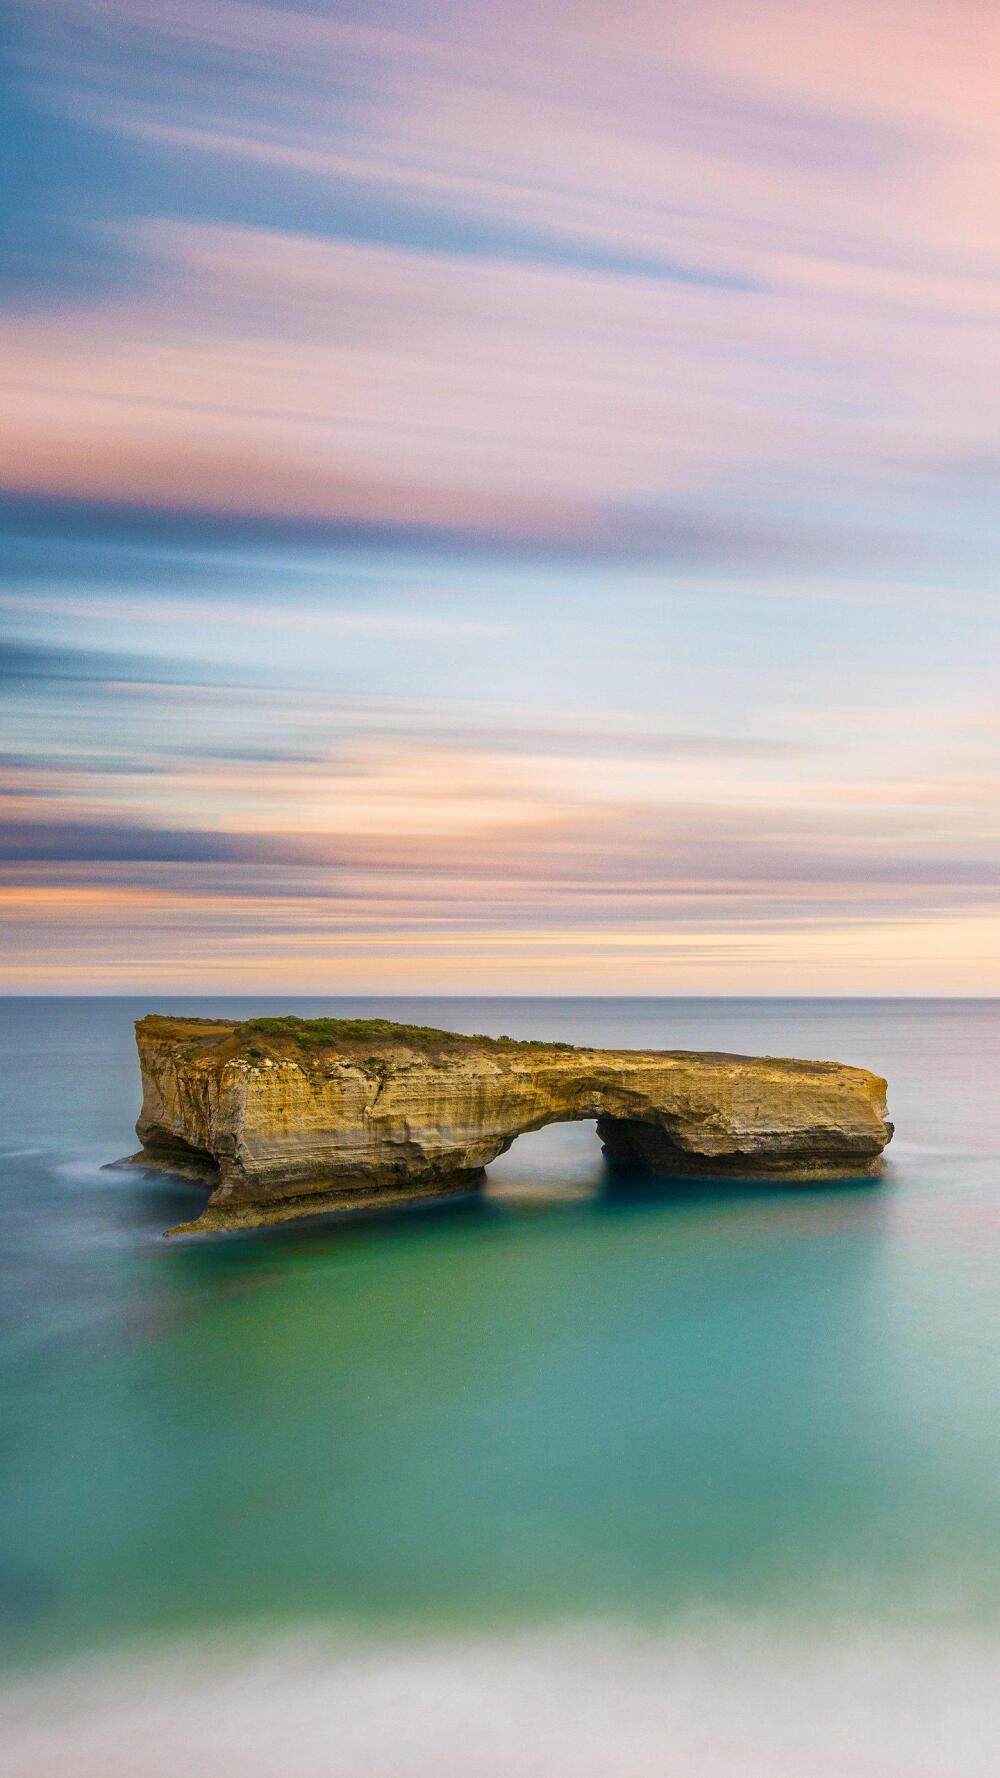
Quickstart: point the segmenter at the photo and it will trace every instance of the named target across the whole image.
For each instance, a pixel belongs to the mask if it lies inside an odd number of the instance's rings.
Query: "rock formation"
[[[134,1162],[205,1178],[212,1197],[194,1229],[242,1227],[309,1214],[466,1192],[482,1184],[485,1168],[522,1133],[556,1122],[594,1118],[611,1165],[665,1174],[772,1175],[805,1180],[872,1173],[891,1134],[883,1080],[859,1068],[832,1063],[680,1052],[620,1051],[467,1036],[378,1021],[260,1019],[243,1023],[149,1016],[136,1023],[144,1102],[136,1130],[144,1147]]]

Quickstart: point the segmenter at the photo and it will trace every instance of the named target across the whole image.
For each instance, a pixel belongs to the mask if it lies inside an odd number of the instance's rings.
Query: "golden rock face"
[[[137,1161],[204,1176],[213,1193],[197,1228],[244,1226],[298,1215],[467,1191],[482,1183],[483,1169],[521,1134],[554,1122],[595,1119],[610,1164],[664,1173],[771,1174],[804,1180],[875,1172],[893,1129],[886,1116],[886,1082],[865,1070],[835,1063],[680,1052],[617,1051],[477,1038],[373,1021],[190,1021],[153,1015],[136,1024],[144,1102],[136,1129],[144,1148]]]

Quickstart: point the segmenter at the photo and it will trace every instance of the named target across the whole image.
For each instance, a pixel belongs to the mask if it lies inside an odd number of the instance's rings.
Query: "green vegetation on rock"
[[[575,1047],[569,1043],[514,1039],[507,1036],[492,1038],[482,1034],[467,1035],[435,1028],[394,1022],[384,1018],[337,1019],[333,1018],[304,1019],[293,1015],[283,1016],[263,1016],[238,1024],[234,1030],[240,1038],[255,1037],[292,1041],[301,1048],[310,1049],[379,1039],[406,1044],[414,1048],[429,1049],[455,1045],[466,1046],[500,1045],[522,1048],[568,1051]]]

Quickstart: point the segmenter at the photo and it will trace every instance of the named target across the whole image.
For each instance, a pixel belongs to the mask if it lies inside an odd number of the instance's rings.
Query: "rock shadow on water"
[[[129,1189],[122,1197],[122,1218],[130,1228],[139,1232],[162,1237],[164,1225],[181,1222],[196,1217],[204,1206],[205,1194],[203,1186],[188,1178],[150,1168],[132,1169]]]
[[[748,1210],[751,1206],[819,1214],[826,1207],[877,1203],[892,1186],[892,1170],[798,1180],[779,1175],[680,1172],[667,1176],[638,1167],[625,1167],[602,1156],[572,1179],[565,1171],[550,1179],[525,1168],[526,1178],[498,1192],[476,1191],[463,1195],[316,1212],[292,1221],[216,1230],[207,1242],[202,1234],[180,1235],[168,1243],[172,1262],[182,1274],[226,1278],[250,1269],[258,1277],[308,1258],[383,1242],[470,1234],[536,1220],[539,1215],[627,1216],[639,1212]],[[144,1176],[145,1192],[134,1193],[134,1222],[144,1233],[162,1229],[162,1219],[189,1216],[203,1204],[203,1192],[190,1182],[151,1172]]]
[[[623,1167],[606,1161],[604,1178],[597,1208],[608,1215],[626,1215],[639,1211],[745,1211],[754,1208],[791,1215],[797,1212],[812,1218],[850,1207],[873,1207],[883,1203],[893,1184],[892,1170],[848,1172],[839,1175],[798,1179],[783,1175],[750,1173],[743,1175],[681,1172],[667,1176],[638,1167]]]
[[[464,1228],[482,1227],[494,1220],[489,1204],[477,1194],[345,1211],[322,1211],[290,1221],[210,1231],[209,1239],[199,1232],[178,1235],[163,1245],[167,1267],[176,1277],[190,1283],[210,1281],[231,1282],[251,1278],[259,1285],[278,1281],[301,1263],[411,1239],[424,1244],[436,1234],[454,1234]]]

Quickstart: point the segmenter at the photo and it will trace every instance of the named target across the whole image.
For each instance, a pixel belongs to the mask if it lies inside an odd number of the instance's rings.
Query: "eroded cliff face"
[[[553,1122],[595,1118],[610,1162],[668,1173],[765,1173],[807,1179],[872,1172],[893,1130],[886,1117],[886,1082],[864,1070],[837,1064],[725,1055],[597,1050],[467,1037],[369,1021],[262,1020],[242,1025],[150,1016],[136,1024],[144,1100],[137,1128],[146,1162],[203,1175],[212,1188],[208,1209],[195,1227],[231,1227],[336,1209],[471,1190],[482,1181],[483,1169],[521,1134]]]

